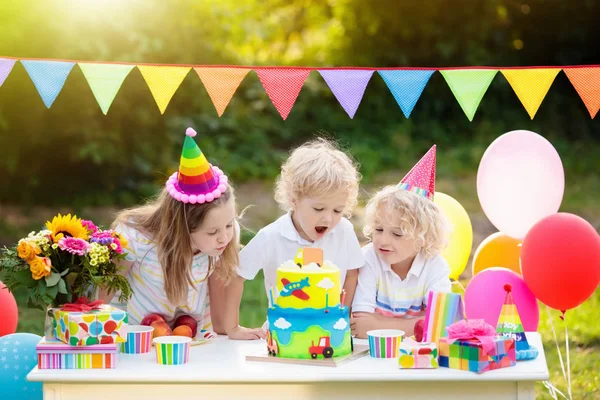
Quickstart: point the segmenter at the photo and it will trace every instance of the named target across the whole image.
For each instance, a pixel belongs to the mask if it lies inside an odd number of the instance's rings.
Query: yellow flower
[[[82,224],[80,219],[75,215],[71,216],[71,214],[64,216],[59,214],[50,221],[46,222],[46,226],[51,232],[54,243],[58,243],[59,240],[65,236],[69,236],[86,240],[88,239],[88,231]]]
[[[36,281],[50,275],[51,271],[51,260],[46,257],[36,257],[29,262],[30,268],[31,274],[32,272],[32,276]]]
[[[122,248],[128,248],[128,241],[120,234],[116,232],[115,232],[114,236],[118,239],[120,243]]]
[[[37,255],[41,253],[41,249],[35,243],[25,240],[21,240],[17,246],[18,256],[23,259],[29,262],[34,259]]]

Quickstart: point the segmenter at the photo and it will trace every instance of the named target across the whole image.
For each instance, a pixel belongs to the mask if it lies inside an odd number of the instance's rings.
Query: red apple
[[[188,315],[180,315],[176,320],[174,324],[175,328],[179,326],[184,325],[188,326],[192,331],[192,337],[195,337],[197,332],[198,327],[198,323],[195,318],[192,317]]]
[[[421,319],[415,323],[414,329],[414,333],[415,339],[418,343],[423,341],[424,329],[424,321],[425,320]]]
[[[150,326],[153,322],[158,321],[166,322],[165,318],[161,315],[159,314],[153,313],[143,317],[145,318],[141,321],[141,325]]]

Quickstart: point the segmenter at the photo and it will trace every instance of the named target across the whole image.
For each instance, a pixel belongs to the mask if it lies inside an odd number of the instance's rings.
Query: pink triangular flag
[[[350,117],[353,118],[362,99],[367,85],[373,74],[374,70],[348,69],[341,69],[337,70],[318,70],[339,102]]]
[[[304,68],[291,69],[281,68],[254,68],[266,92],[283,119],[284,121],[289,114],[295,102],[304,83],[312,69]]]
[[[403,189],[417,193],[429,199],[433,199],[435,191],[436,163],[436,145],[433,145],[430,149],[397,185]]]

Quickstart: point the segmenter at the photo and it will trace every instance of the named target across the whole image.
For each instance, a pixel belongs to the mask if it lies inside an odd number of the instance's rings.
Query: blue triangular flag
[[[409,117],[431,76],[436,70],[380,70],[378,72],[385,82],[402,110],[406,118],[410,118]]]
[[[66,80],[75,63],[71,62],[35,60],[20,60],[37,89],[46,107],[50,108],[63,87]]]

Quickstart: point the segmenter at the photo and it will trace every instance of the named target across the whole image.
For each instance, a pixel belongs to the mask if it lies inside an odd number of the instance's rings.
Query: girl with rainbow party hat
[[[223,287],[235,274],[235,269],[238,264],[239,230],[234,193],[226,175],[216,166],[210,164],[194,140],[196,132],[188,127],[181,156],[179,170],[171,175],[158,195],[148,204],[120,212],[112,226],[128,241],[123,271],[133,290],[133,294],[126,305],[130,324],[139,324],[149,314],[160,314],[170,324],[181,315],[189,315],[197,321],[197,332],[212,331],[223,333],[221,311],[223,307]],[[254,339],[265,336],[261,330],[252,330],[239,327],[238,336]],[[103,294],[104,301],[109,301],[112,296]]]
[[[360,269],[357,288],[353,304],[351,326],[353,335],[360,338],[367,338],[366,332],[373,329],[401,329],[408,336],[412,335],[417,322],[423,319],[429,290],[450,293],[451,287],[449,266],[441,254],[447,239],[447,221],[433,199],[435,190],[436,148],[435,144],[397,185],[388,186],[382,189],[371,198],[366,207],[366,222],[363,233],[373,241],[362,248],[366,266]]]

